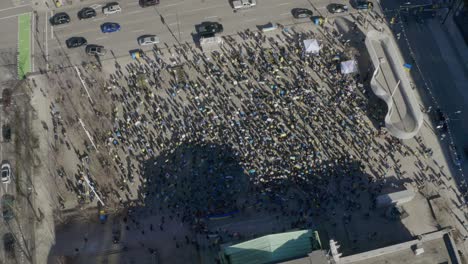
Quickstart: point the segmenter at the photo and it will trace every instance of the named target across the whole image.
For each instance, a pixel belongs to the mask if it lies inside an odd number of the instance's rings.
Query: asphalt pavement
[[[71,49],[66,48],[65,43],[66,39],[75,36],[81,36],[87,39],[87,43],[102,45],[111,52],[101,59],[116,57],[128,56],[130,50],[141,48],[148,51],[152,46],[142,47],[138,46],[137,39],[140,35],[153,34],[158,36],[161,42],[159,46],[172,45],[185,42],[192,43],[196,40],[195,31],[195,25],[205,21],[210,21],[222,23],[225,31],[220,35],[228,35],[235,34],[242,29],[248,28],[255,29],[270,22],[274,22],[286,25],[297,23],[310,22],[310,19],[294,19],[291,14],[291,9],[300,7],[314,10],[314,14],[330,15],[325,7],[333,1],[329,0],[314,1],[313,5],[308,0],[284,1],[275,0],[269,1],[258,1],[257,6],[252,8],[234,12],[228,1],[202,0],[190,0],[171,2],[162,1],[159,5],[142,9],[135,0],[128,1],[118,1],[122,9],[121,13],[106,16],[100,11],[106,2],[102,1],[86,1],[49,11],[38,11],[38,29],[36,33],[38,40],[35,55],[37,64],[44,64],[47,57],[49,65],[60,65],[79,64],[83,61],[95,59],[86,55],[83,47]],[[71,22],[65,25],[53,26],[48,22],[49,18],[58,12],[67,12],[71,18]],[[98,15],[94,18],[80,21],[77,16],[77,12],[82,8],[87,6],[95,8]],[[100,25],[106,22],[115,22],[121,24],[121,31],[105,34],[101,32]],[[43,65],[38,68],[44,68]]]

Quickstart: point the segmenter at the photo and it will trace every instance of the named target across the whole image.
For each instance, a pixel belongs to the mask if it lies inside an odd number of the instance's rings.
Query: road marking
[[[68,24],[64,24],[66,25],[54,26],[51,28],[56,28],[54,29],[59,30],[65,28],[69,26]],[[53,38],[53,32],[51,35],[51,38]]]
[[[103,17],[99,18],[93,19],[93,21],[97,21],[106,19],[106,17]]]
[[[221,7],[226,5],[212,5],[214,6],[210,6],[203,8],[195,9],[184,12],[182,13],[188,13],[200,11],[205,10],[216,8]]]
[[[128,12],[128,14],[135,14],[143,12],[143,10],[134,10],[136,11]]]
[[[167,25],[169,25],[169,26],[181,24],[179,22],[175,22]]]
[[[133,30],[132,32],[143,32],[144,30],[145,29],[141,29],[137,30]]]
[[[257,20],[255,19],[257,18],[254,18],[250,19],[244,20],[245,22],[249,22]]]
[[[132,6],[139,5],[139,2],[130,2],[132,3],[127,3],[126,6]]]
[[[45,54],[46,70],[49,70],[48,55],[48,22],[49,18],[48,16],[48,12],[46,12],[45,21]]]
[[[93,101],[87,88],[86,84],[81,75],[81,73],[77,66],[74,67],[79,78],[82,84],[82,85],[84,88],[91,103],[93,103]],[[91,138],[92,139],[90,136],[90,139],[94,146],[93,140],[92,142]],[[83,126],[84,128],[84,125]],[[89,137],[89,134],[88,135]],[[97,148],[96,149],[97,151]]]
[[[208,16],[210,17],[205,17],[205,19],[219,18],[217,17],[219,16]]]
[[[279,15],[281,16],[283,16],[290,15],[290,13],[288,12],[287,13],[283,13]]]
[[[96,10],[97,9],[103,5],[97,4],[93,4],[95,5],[91,5],[90,7]]]
[[[106,39],[109,37],[105,36],[103,37],[96,38],[96,41]]]
[[[176,3],[163,6],[161,6],[161,8],[174,6],[182,4],[184,2],[180,2]]]
[[[30,6],[29,4],[24,4],[26,5],[22,5],[8,8],[2,9],[0,9],[0,12],[13,9],[19,8],[23,7]]]
[[[278,6],[288,5],[292,3],[281,3],[283,4],[279,4]]]
[[[6,19],[13,18],[26,14],[28,14],[28,12],[20,14],[18,14],[5,17],[1,17],[0,20]]]

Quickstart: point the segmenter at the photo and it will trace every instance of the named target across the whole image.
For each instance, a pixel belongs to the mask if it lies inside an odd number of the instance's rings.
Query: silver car
[[[85,50],[88,55],[96,56],[103,56],[105,55],[107,51],[103,46],[91,44],[92,45],[87,45],[86,49]]]
[[[105,4],[107,5],[102,8],[103,15],[109,15],[117,13],[120,13],[122,11],[121,8],[118,3],[114,2],[112,3]]]
[[[144,36],[140,36],[137,40],[138,40],[138,44],[142,46],[146,45],[157,44],[160,42],[159,38],[155,35],[142,35]]]
[[[4,161],[1,166],[1,179],[2,183],[3,183],[7,184],[11,182],[11,167],[8,161]]]

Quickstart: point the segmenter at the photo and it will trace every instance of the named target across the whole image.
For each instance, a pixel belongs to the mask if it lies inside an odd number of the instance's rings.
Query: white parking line
[[[54,29],[59,30],[65,28],[69,26],[70,25],[66,24],[64,25],[56,26],[52,26],[52,28],[56,28]],[[51,38],[53,38],[53,34],[51,34]]]
[[[103,37],[96,38],[96,41],[106,39],[109,37],[105,36]]]
[[[179,22],[175,22],[173,23],[168,24],[169,26],[181,24]]]
[[[49,70],[48,55],[48,22],[49,18],[48,16],[48,12],[46,12],[45,27],[45,54],[46,70]]]
[[[219,16],[208,16],[210,17],[205,17],[205,19],[219,18],[217,17]]]
[[[216,8],[220,7],[225,6],[224,3],[223,5],[219,5],[207,6],[209,7],[195,9],[184,12],[181,13],[188,13],[200,11],[205,10]]]
[[[277,6],[279,6],[288,5],[292,3],[287,2],[289,3],[282,3]]]
[[[30,6],[29,4],[24,4],[26,5],[22,5],[13,7],[6,8],[4,9],[0,9],[0,12],[13,9],[19,8],[23,7]]]
[[[5,17],[1,17],[0,20],[12,18],[14,18],[24,14],[28,14],[30,12],[25,12],[27,13],[18,14]]]
[[[143,10],[137,10],[133,11],[127,13],[129,14],[135,14],[143,12]]]
[[[279,15],[281,16],[283,16],[290,15],[290,13],[288,12],[287,13],[283,13]]]
[[[184,2],[180,2],[176,3],[167,5],[161,6],[161,8],[174,6],[182,4]]]
[[[97,21],[106,19],[106,17],[103,17],[99,18],[93,19],[93,21]]]
[[[132,32],[143,32],[144,30],[145,29],[141,29],[137,30],[133,30]]]
[[[255,19],[257,18],[254,18],[250,19],[244,20],[244,22],[249,22],[257,20]]]
[[[139,5],[139,4],[138,0],[137,2],[126,3],[126,6],[132,6]]]

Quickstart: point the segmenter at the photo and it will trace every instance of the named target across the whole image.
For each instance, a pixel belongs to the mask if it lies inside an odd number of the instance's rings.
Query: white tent
[[[317,54],[319,52],[320,48],[319,44],[317,40],[318,39],[307,39],[302,42],[304,42],[305,52],[308,53],[312,53]]]
[[[216,37],[201,38],[200,40],[200,44],[203,45],[218,45],[223,43],[223,39],[221,37],[215,36]]]
[[[345,61],[341,62],[340,66],[342,75],[343,74],[347,74],[354,73],[358,71],[357,64],[358,63],[354,60],[347,60],[349,61]]]

